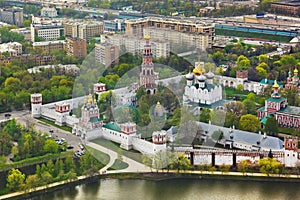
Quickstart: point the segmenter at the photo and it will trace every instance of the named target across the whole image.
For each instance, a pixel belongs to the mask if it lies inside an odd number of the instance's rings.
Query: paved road
[[[151,170],[150,168],[134,160],[123,155],[123,161],[127,163],[128,163],[129,166],[125,169],[119,170],[108,171],[105,173],[110,173],[129,172],[150,172]],[[106,148],[100,145],[90,142],[86,142],[86,145],[93,148],[105,153],[109,155],[110,156],[110,160],[108,164],[103,168],[100,171],[101,174],[105,171],[110,167],[112,166],[116,159],[117,159],[118,155],[116,152]]]
[[[27,112],[29,111],[15,111],[17,112],[12,112],[9,114],[13,115],[11,117],[16,119],[19,123],[25,126],[27,126],[30,124],[34,123],[34,128],[38,131],[44,132],[50,134],[49,132],[52,128],[53,131],[52,138],[56,138],[59,139],[64,138],[67,142],[70,145],[74,146],[74,151],[80,151],[79,144],[81,141],[80,137],[76,136],[71,133],[58,128],[45,123],[38,120],[30,116],[32,115]],[[1,121],[1,117],[2,117],[1,115],[0,119]]]

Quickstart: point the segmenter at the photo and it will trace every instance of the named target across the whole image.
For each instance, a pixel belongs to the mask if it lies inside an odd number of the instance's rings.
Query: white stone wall
[[[227,154],[223,155],[217,154],[215,156],[215,165],[232,165],[233,163],[233,156],[232,154],[226,155]]]
[[[293,167],[297,166],[298,162],[298,153],[291,150],[285,150],[284,153],[284,158],[285,166],[288,167]]]
[[[195,155],[194,158],[194,165],[204,165],[211,164],[212,162],[212,155],[210,154],[198,154],[200,155]]]
[[[154,146],[154,144],[145,140],[138,138],[133,138],[132,142],[133,144],[133,148],[138,151],[139,151],[143,154],[153,154],[154,152],[153,144]]]

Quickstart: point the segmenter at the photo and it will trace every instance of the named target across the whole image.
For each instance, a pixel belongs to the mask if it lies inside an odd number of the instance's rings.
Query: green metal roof
[[[110,122],[105,124],[104,123],[103,127],[114,131],[120,132],[121,130],[120,126],[116,123],[114,122]]]
[[[274,98],[272,97],[267,100],[269,103],[269,101],[272,102],[281,102],[285,100],[286,99],[282,97],[278,98]]]
[[[91,118],[90,121],[92,123],[96,123],[102,121],[98,118]]]

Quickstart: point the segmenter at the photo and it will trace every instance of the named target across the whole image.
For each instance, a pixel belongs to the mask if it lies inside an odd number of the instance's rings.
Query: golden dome
[[[193,71],[194,75],[198,76],[204,74],[205,72],[205,70],[202,66],[201,68],[200,62],[194,69]]]
[[[94,105],[97,105],[97,102],[95,97],[94,100]]]
[[[146,34],[144,38],[144,39],[149,40],[151,39],[149,38],[151,38],[149,34]]]
[[[296,69],[295,67],[294,73],[298,73],[297,67]]]
[[[158,100],[157,105],[160,105],[160,102]]]
[[[91,104],[92,102],[93,104],[93,98],[90,90],[88,97],[87,103]]]
[[[279,88],[279,86],[276,80],[274,82],[273,88]]]

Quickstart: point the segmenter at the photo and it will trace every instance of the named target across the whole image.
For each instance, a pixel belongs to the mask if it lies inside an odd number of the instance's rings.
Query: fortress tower
[[[297,166],[298,162],[298,137],[288,136],[287,135],[284,139],[284,162],[286,167],[293,167]]]
[[[41,117],[41,113],[42,101],[42,94],[31,94],[31,105],[32,117],[38,118]]]

